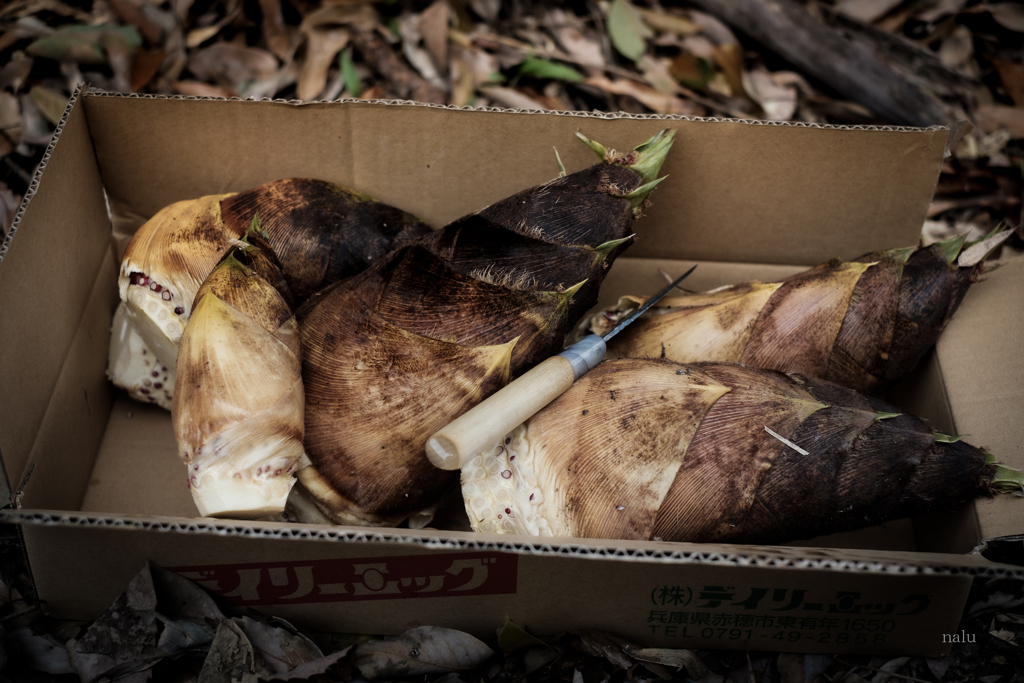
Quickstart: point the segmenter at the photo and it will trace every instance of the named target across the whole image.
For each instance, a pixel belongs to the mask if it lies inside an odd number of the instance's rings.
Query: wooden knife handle
[[[480,453],[495,446],[496,442],[564,392],[573,384],[575,377],[571,362],[563,356],[553,356],[542,362],[437,432],[426,443],[426,453],[432,464],[442,469],[451,470],[457,469]]]

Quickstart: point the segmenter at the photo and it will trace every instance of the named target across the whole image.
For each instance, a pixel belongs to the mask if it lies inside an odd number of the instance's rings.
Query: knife
[[[695,265],[647,302],[603,336],[591,334],[558,354],[542,362],[447,425],[428,439],[426,449],[428,459],[438,468],[448,470],[460,469],[463,463],[490,448],[503,436],[525,421],[567,390],[574,382],[604,359],[607,342],[671,291],[695,270]]]

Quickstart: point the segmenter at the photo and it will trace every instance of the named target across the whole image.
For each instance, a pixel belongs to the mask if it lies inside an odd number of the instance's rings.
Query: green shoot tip
[[[569,302],[582,287],[587,281],[586,279],[568,288],[561,292],[565,302]]]
[[[935,242],[933,246],[937,247],[942,253],[948,263],[952,265],[960,253],[966,241],[967,236],[966,233],[961,235],[957,235],[947,239]]]
[[[912,254],[916,252],[920,247],[914,246],[912,247],[906,247],[890,249],[884,252],[884,255],[897,261],[904,263],[908,261]]]
[[[1007,494],[1020,492],[1024,492],[1024,473],[1014,468],[998,463],[994,463],[995,470],[989,484],[992,491],[998,494]]]
[[[562,178],[566,177],[567,173],[564,166],[557,149],[553,147],[559,172],[559,177]]]
[[[250,235],[255,234],[265,239],[269,240],[269,235],[265,228],[262,225],[258,211],[254,213],[254,214],[250,224],[245,234],[242,239],[247,240]]]
[[[604,146],[597,142],[591,140],[577,130],[575,135],[589,147],[593,150],[602,161],[606,160],[607,152]]]
[[[902,413],[880,412],[876,414],[876,421],[884,420],[899,417]]]
[[[594,250],[602,260],[605,260],[612,251],[621,245],[632,240],[635,236],[635,233],[621,239],[611,240],[601,244],[594,248]]]
[[[649,196],[653,189],[669,176],[664,176],[646,183],[626,194],[620,196],[625,199],[629,200],[631,206],[635,212],[640,206]]]
[[[957,436],[953,436],[944,434],[937,432],[932,433],[936,442],[943,443],[955,443],[961,441],[964,437],[961,435]]]
[[[655,180],[668,153],[674,142],[676,130],[664,129],[634,149],[638,158],[629,168],[640,175],[646,183]]]

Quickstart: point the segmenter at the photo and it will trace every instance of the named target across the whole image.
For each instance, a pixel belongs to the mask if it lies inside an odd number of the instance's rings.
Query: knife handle
[[[542,362],[437,432],[427,441],[426,452],[429,460],[438,468],[448,470],[460,469],[463,464],[482,452],[495,446],[496,442],[563,393],[581,376],[605,357],[605,342],[598,335],[590,335],[561,353]]]

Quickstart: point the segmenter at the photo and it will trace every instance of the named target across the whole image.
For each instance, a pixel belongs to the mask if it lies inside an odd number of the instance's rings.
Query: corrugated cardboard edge
[[[41,160],[35,170],[31,181],[15,215],[12,226],[0,247],[0,265],[2,263],[29,203],[36,193],[43,173],[69,117],[71,111],[81,94],[88,86],[83,84],[78,86],[72,94],[61,118],[53,134]]]
[[[345,98],[334,100],[314,100],[308,101],[250,97],[246,98],[235,97],[229,98],[206,96],[169,95],[114,92],[91,88],[87,92],[87,96],[134,99],[201,101],[271,102],[299,107],[303,106],[348,103],[395,106],[406,106],[457,111],[469,111],[545,115],[611,120],[622,119],[642,120],[693,121],[720,123],[735,123],[764,126],[810,128],[833,130],[903,132],[940,131],[950,131],[952,127],[939,125],[924,127],[861,125],[838,125],[796,121],[775,121],[718,117],[702,117],[674,114],[634,114],[623,112],[579,111],[527,109],[515,109],[499,107],[463,107],[406,100],[392,100]]]
[[[506,552],[510,553],[628,561],[834,571],[871,574],[958,575],[987,578],[1024,579],[1024,568],[994,563],[962,566],[891,561],[845,559],[826,557],[798,557],[781,548],[773,552],[758,546],[750,546],[750,552],[720,552],[691,549],[684,544],[677,548],[652,548],[521,541],[504,541],[424,535],[403,535],[400,530],[367,530],[313,525],[257,526],[242,522],[202,520],[183,518],[151,518],[25,510],[21,511],[0,511],[0,522],[48,526],[121,528],[168,533],[188,533],[285,540],[311,540],[350,543],[382,543],[410,545],[433,549]]]
[[[16,213],[11,227],[0,246],[0,266],[2,264],[30,202],[37,192],[43,173],[67,122],[70,114],[80,95],[85,89],[87,85],[83,84],[78,86],[72,94],[62,116],[40,161],[34,172],[30,183]],[[0,506],[7,506],[14,503],[14,492],[11,488],[10,474],[8,474],[5,459],[0,451]]]

